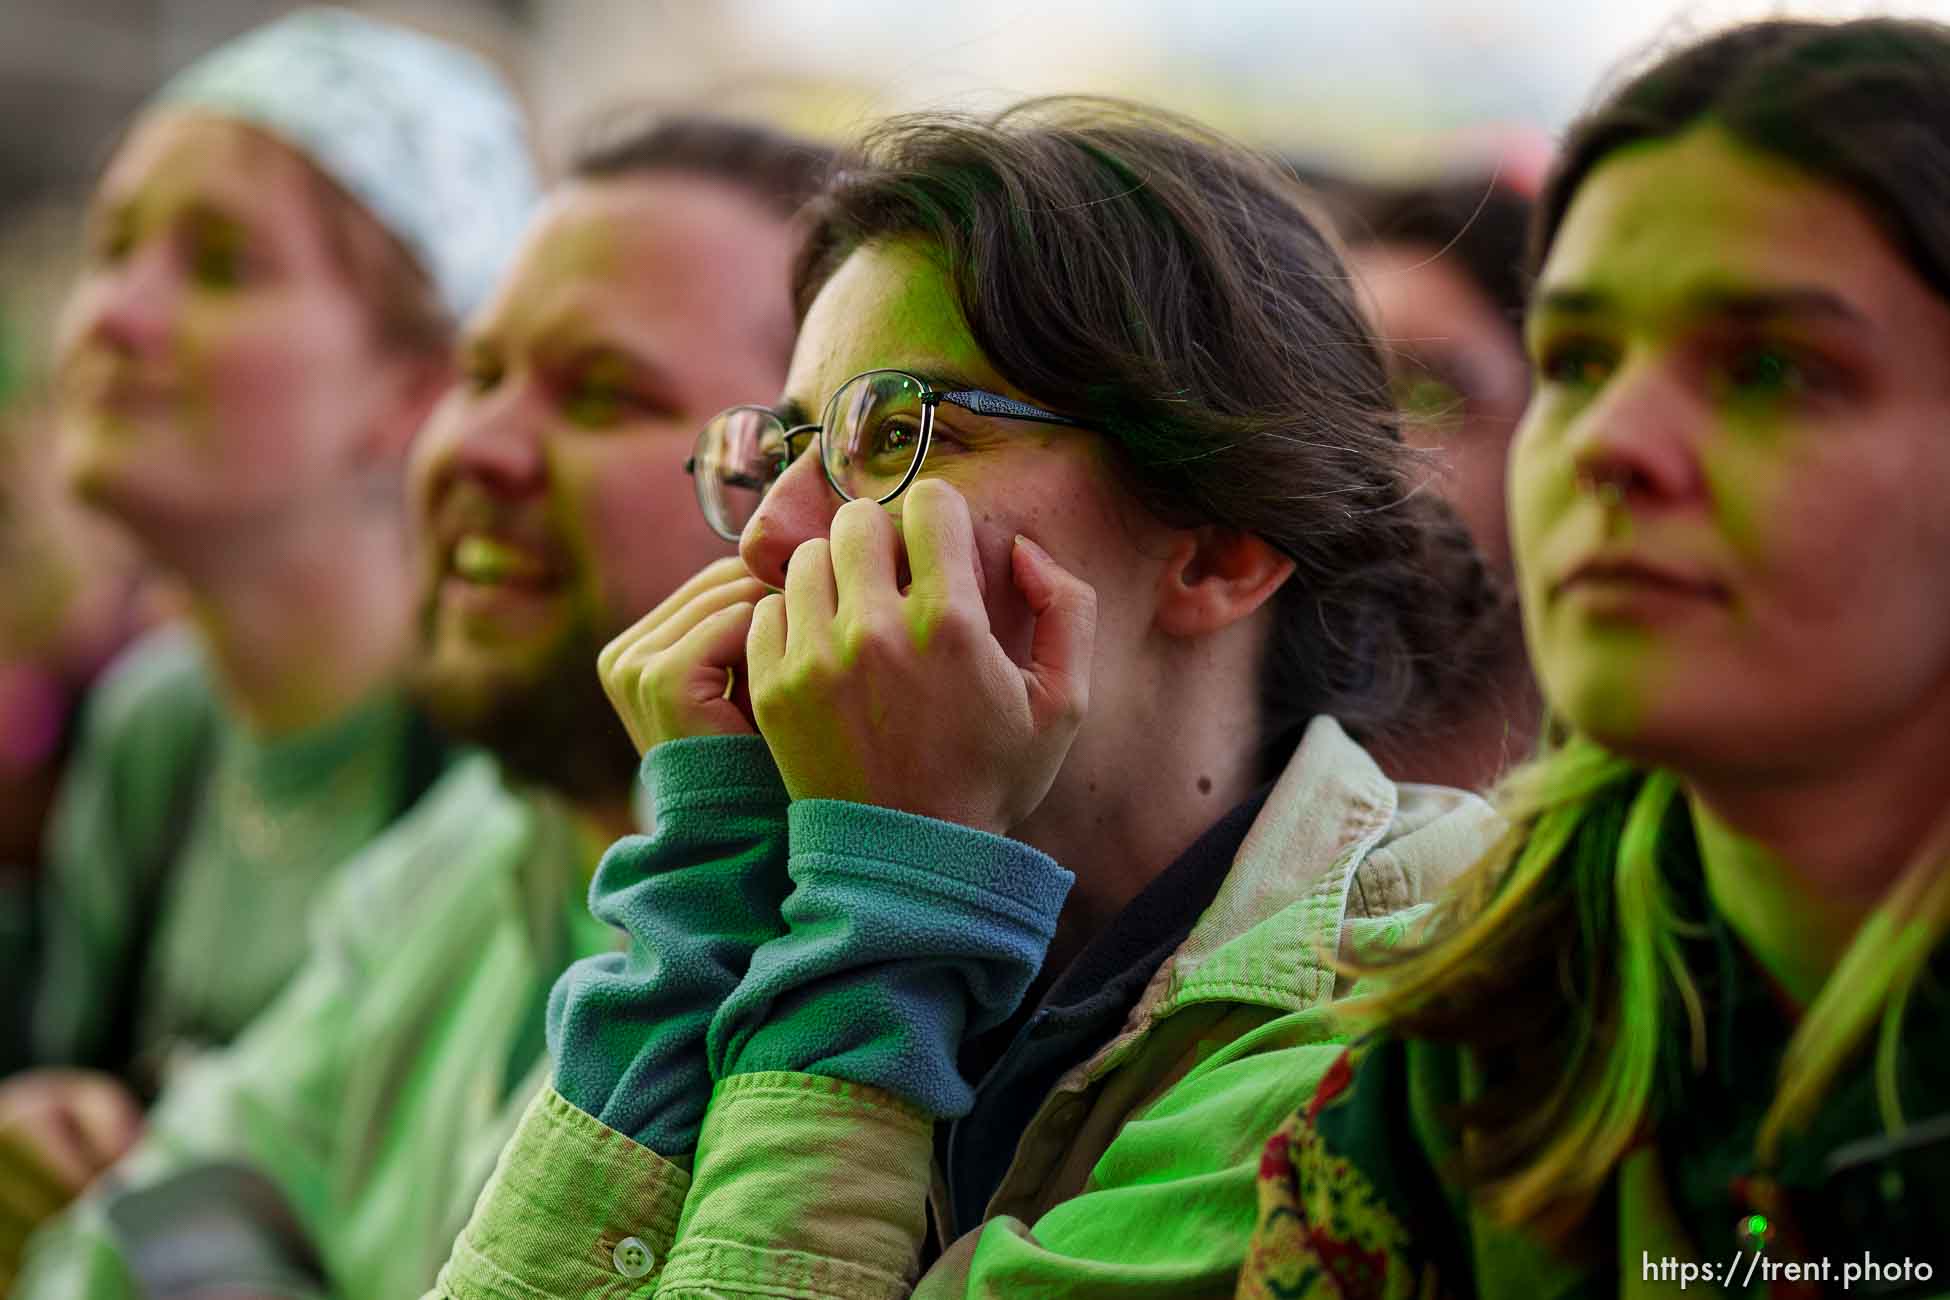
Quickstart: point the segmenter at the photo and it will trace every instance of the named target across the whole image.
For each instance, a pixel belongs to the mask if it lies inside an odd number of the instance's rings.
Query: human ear
[[[1246,618],[1262,606],[1293,573],[1295,562],[1254,533],[1211,525],[1175,533],[1170,552],[1158,580],[1156,625],[1168,635],[1187,638],[1210,635]]]

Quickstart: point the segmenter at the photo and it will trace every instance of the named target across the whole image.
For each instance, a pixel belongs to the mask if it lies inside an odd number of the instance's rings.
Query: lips
[[[463,480],[450,486],[439,501],[428,529],[434,555],[442,576],[478,588],[541,588],[555,586],[571,571],[564,552],[535,503],[520,505],[499,499]]]
[[[1586,560],[1570,569],[1553,587],[1553,595],[1576,589],[1623,591],[1642,591],[1694,597],[1724,602],[1730,595],[1725,585],[1712,578],[1630,556],[1600,556]]]

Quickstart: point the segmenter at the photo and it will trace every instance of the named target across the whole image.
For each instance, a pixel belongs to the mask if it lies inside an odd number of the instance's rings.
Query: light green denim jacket
[[[441,1274],[435,1294],[455,1300],[532,1300],[546,1296],[767,1296],[871,1298],[970,1296],[1229,1297],[1253,1227],[1260,1150],[1339,1052],[1327,1006],[1344,988],[1324,960],[1331,952],[1396,940],[1443,886],[1486,849],[1498,826],[1483,800],[1445,788],[1395,785],[1331,718],[1316,718],[1253,825],[1222,888],[1185,943],[1158,969],[1118,1036],[1062,1078],[1027,1127],[981,1227],[957,1240],[916,1280],[932,1197],[940,1196],[929,1121],[906,1102],[873,1087],[781,1071],[729,1077],[715,1088],[692,1169],[640,1146],[547,1089],[531,1105]],[[935,1222],[953,1221],[937,1203]]]
[[[615,947],[618,937],[584,908],[584,851],[575,829],[555,805],[508,790],[493,760],[476,755],[454,764],[416,808],[355,860],[312,919],[314,943],[296,978],[235,1045],[200,1059],[177,1078],[152,1112],[144,1141],[94,1192],[37,1234],[15,1300],[125,1300],[140,1293],[113,1218],[113,1203],[214,1161],[238,1161],[267,1176],[314,1247],[333,1294],[351,1300],[414,1295],[430,1283],[521,1113],[548,1079],[541,1002],[560,971],[577,957]]]

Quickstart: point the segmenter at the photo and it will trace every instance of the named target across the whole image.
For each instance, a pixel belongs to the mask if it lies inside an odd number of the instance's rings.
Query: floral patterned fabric
[[[1328,1070],[1309,1108],[1293,1116],[1267,1143],[1260,1166],[1258,1220],[1238,1294],[1241,1300],[1404,1300],[1445,1296],[1437,1268],[1416,1253],[1413,1238],[1389,1202],[1357,1161],[1335,1151],[1323,1136],[1320,1121],[1323,1110],[1345,1100],[1355,1082],[1354,1052],[1350,1049]]]
[[[1869,1061],[1843,1071],[1806,1130],[1785,1139],[1776,1168],[1756,1168],[1755,1137],[1798,1013],[1709,905],[1688,835],[1673,846],[1667,870],[1676,895],[1702,923],[1684,952],[1707,1011],[1708,1049],[1704,1068],[1692,1069],[1685,1045],[1675,1039],[1650,1118],[1649,1140],[1617,1169],[1574,1243],[1560,1248],[1488,1220],[1442,1172],[1454,1168],[1454,1105],[1483,1094],[1462,1049],[1379,1036],[1356,1044],[1328,1071],[1310,1105],[1289,1119],[1265,1148],[1260,1171],[1256,1230],[1236,1295],[1254,1300],[1401,1300],[1405,1297],[1680,1297],[1679,1265],[1712,1268],[1710,1285],[1695,1271],[1684,1294],[1796,1300],[1843,1294],[1844,1262],[1911,1260],[1931,1266],[1934,1284],[1903,1295],[1950,1295],[1950,1167],[1939,1131],[1950,1114],[1950,946],[1940,952],[1907,1007],[1899,1056],[1899,1090],[1915,1148],[1864,1158],[1886,1144]],[[1831,1262],[1826,1286],[1745,1264],[1743,1229],[1758,1214],[1769,1226],[1764,1256],[1771,1262]]]

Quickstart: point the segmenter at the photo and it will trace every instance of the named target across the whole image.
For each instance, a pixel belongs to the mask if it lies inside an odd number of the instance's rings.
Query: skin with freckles
[[[1512,523],[1532,657],[1555,709],[1613,751],[1684,773],[1716,901],[1790,990],[1810,994],[1862,916],[1919,847],[1950,793],[1950,602],[1925,598],[1950,570],[1950,439],[1943,436],[1950,403],[1950,307],[1917,278],[1871,213],[1850,195],[1706,127],[1611,155],[1578,190],[1544,265],[1528,333],[1539,382],[1512,457]]]
[[[1146,539],[1140,514],[1112,481],[1100,438],[1082,429],[983,418],[945,403],[936,409],[933,446],[922,473],[953,485],[969,498],[984,597],[993,633],[1017,664],[1026,661],[1031,619],[1009,576],[1014,537],[1019,532],[1037,538],[1128,530],[1134,548],[1158,554],[1157,536]],[[969,336],[938,263],[916,244],[856,253],[834,276],[808,311],[780,409],[789,424],[820,418],[827,397],[851,375],[878,365],[909,370],[939,387],[975,387],[1031,402],[995,373]],[[781,590],[793,547],[823,530],[840,503],[825,482],[814,457],[805,456],[790,469],[745,532],[740,549],[755,576]],[[1143,572],[1115,573],[1106,565],[1078,573],[1110,598],[1117,584],[1135,592],[1148,585]],[[1139,601],[1106,599],[1105,617],[1129,628]],[[887,507],[898,518],[905,501],[899,497]],[[996,490],[1005,476],[1011,481],[1007,492]],[[898,339],[898,360],[888,345]]]
[[[943,404],[919,485],[880,509],[888,528],[874,528],[867,504],[842,507],[814,456],[802,454],[775,484],[746,529],[739,549],[753,577],[778,592],[747,613],[743,597],[690,615],[688,648],[641,655],[611,647],[625,679],[609,682],[612,698],[637,701],[639,738],[666,737],[643,698],[646,674],[683,687],[693,698],[661,711],[664,717],[694,716],[728,668],[751,679],[758,722],[796,795],[856,799],[1003,831],[1048,852],[1079,876],[1045,969],[1058,969],[1101,924],[1257,783],[1257,668],[1268,630],[1266,603],[1293,566],[1260,539],[1225,529],[1168,527],[1147,517],[1118,482],[1103,434],[980,416]],[[820,290],[805,317],[778,410],[789,425],[818,418],[833,391],[863,369],[899,367],[943,387],[975,387],[1036,403],[997,374],[972,341],[937,255],[921,242],[870,243],[847,258]],[[737,628],[748,624],[749,675],[736,659]],[[1083,643],[1085,591],[1095,613]],[[917,526],[934,540],[917,548]]]
[[[616,728],[590,668],[601,646],[729,548],[701,519],[684,465],[699,427],[721,408],[774,396],[793,339],[788,277],[795,229],[728,184],[671,172],[572,182],[553,194],[535,221],[496,297],[467,329],[461,348],[463,382],[442,402],[415,449],[411,493],[423,517],[427,644],[418,675],[439,714],[463,730],[484,733],[498,751],[546,767],[578,762],[582,776],[553,770],[557,783],[615,785],[632,771],[627,751],[597,742]]]

